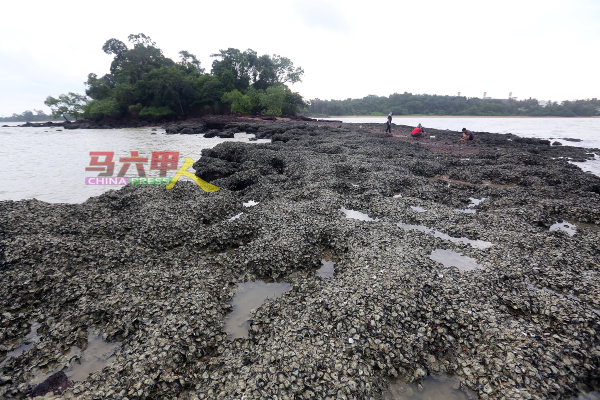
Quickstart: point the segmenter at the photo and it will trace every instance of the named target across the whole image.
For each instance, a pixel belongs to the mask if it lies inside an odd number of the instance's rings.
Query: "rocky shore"
[[[231,121],[212,127],[201,121],[165,125],[165,131],[214,130],[220,135],[244,131],[273,141],[269,144],[224,143],[206,151],[193,167],[197,175],[222,189],[208,194],[192,183],[180,180],[172,191],[158,186],[127,186],[79,204],[50,204],[34,200],[0,202],[0,398],[49,395],[85,399],[380,399],[392,381],[419,382],[429,375],[453,375],[464,389],[483,399],[568,399],[600,388],[600,179],[567,162],[587,160],[595,150],[553,145],[547,141],[478,132],[474,143],[457,143],[458,132],[427,130],[436,140],[408,138],[409,127],[394,126],[394,136],[381,134],[382,126],[298,121]],[[248,337],[228,341],[224,322],[239,283],[257,279],[287,282],[292,289],[253,311]],[[115,350],[110,362],[83,379],[71,378],[68,372],[77,367],[96,333]],[[432,259],[443,250],[469,257],[476,267],[466,270]],[[324,259],[336,262],[333,279],[314,274]],[[549,229],[561,221],[569,221],[572,231]]]

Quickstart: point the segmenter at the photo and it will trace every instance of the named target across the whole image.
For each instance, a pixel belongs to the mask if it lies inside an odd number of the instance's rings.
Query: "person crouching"
[[[411,136],[414,138],[418,138],[422,136],[425,132],[424,129],[420,123],[419,123],[417,127],[412,131]]]
[[[462,128],[463,137],[458,141],[473,141],[474,139],[474,134],[472,131],[465,129],[467,128]]]

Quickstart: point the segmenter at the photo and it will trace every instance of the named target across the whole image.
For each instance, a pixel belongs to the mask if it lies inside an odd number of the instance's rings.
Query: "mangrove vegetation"
[[[290,59],[277,55],[259,55],[251,49],[243,51],[231,48],[212,54],[213,60],[210,72],[206,72],[195,55],[185,50],[179,52],[180,59],[175,61],[165,56],[150,37],[142,33],[128,36],[129,46],[119,40],[113,38],[106,41],[102,48],[104,52],[113,56],[109,73],[102,76],[92,73],[87,76],[85,96],[74,93],[62,94],[57,98],[49,96],[44,103],[51,108],[54,118],[67,116],[99,119],[104,117],[158,119],[187,118],[208,114],[237,113],[257,113],[276,116],[296,114],[308,105],[298,93],[292,92],[288,86],[302,80],[305,71],[300,67],[295,67]]]
[[[556,102],[548,102],[544,104],[535,99],[518,100],[514,99],[492,99],[470,98],[462,96],[443,96],[423,94],[414,94],[406,92],[402,94],[395,93],[387,97],[370,95],[361,99],[329,100],[311,99],[308,114],[317,115],[341,116],[343,115],[382,116],[392,112],[396,115],[475,116],[559,116],[563,117],[594,116],[600,115],[600,100],[596,99]]]

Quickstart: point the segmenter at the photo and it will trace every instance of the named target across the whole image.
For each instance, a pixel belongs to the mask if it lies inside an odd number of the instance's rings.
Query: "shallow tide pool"
[[[237,284],[236,293],[231,302],[233,310],[226,318],[225,330],[227,333],[227,339],[230,340],[248,337],[248,332],[250,325],[251,310],[259,308],[269,298],[278,298],[291,289],[291,285],[284,282],[279,283],[275,282],[271,283],[267,283],[263,281],[250,281]]]

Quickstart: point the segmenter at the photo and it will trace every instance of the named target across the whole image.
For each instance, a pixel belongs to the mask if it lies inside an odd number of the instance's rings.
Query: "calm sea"
[[[149,128],[94,130],[62,130],[62,128],[25,128],[15,127],[16,123],[1,123],[12,127],[0,127],[0,200],[16,200],[34,198],[47,202],[80,203],[92,196],[97,196],[108,190],[121,188],[121,186],[85,185],[85,177],[98,177],[99,172],[84,171],[91,164],[90,152],[114,152],[115,169],[112,177],[116,177],[123,164],[119,159],[131,156],[131,151],[137,151],[139,157],[149,158],[144,167],[147,177],[159,177],[159,171],[150,169],[152,152],[179,152],[178,168],[182,166],[186,157],[195,161],[200,158],[202,150],[227,141],[246,142],[254,136],[243,133],[236,134],[234,139],[204,138],[200,135],[170,135],[160,134],[165,130],[158,128],[156,133]],[[132,163],[125,177],[138,177],[136,166]],[[271,141],[262,139],[251,143],[267,143]],[[167,176],[173,177],[176,171],[168,171]],[[187,171],[194,172],[192,167]]]
[[[109,130],[59,130],[60,128],[18,128],[16,123],[1,123],[10,127],[0,127],[0,200],[16,200],[34,198],[48,202],[80,203],[91,197],[121,186],[85,185],[85,177],[96,177],[98,172],[84,171],[90,164],[90,152],[114,152],[115,170],[113,176],[117,174],[123,164],[118,159],[122,157],[131,157],[130,151],[138,151],[139,157],[151,158],[153,152],[179,152],[179,168],[187,157],[196,160],[201,156],[202,149],[210,148],[227,141],[247,142],[254,136],[243,133],[236,134],[234,139],[204,138],[199,135],[164,135],[159,127],[156,133],[149,128]],[[600,175],[600,119],[542,118],[412,118],[393,118],[396,124],[415,125],[421,123],[426,127],[457,131],[464,127],[470,130],[505,133],[509,132],[522,136],[550,139],[564,144],[596,149],[596,160],[577,164],[584,170]],[[333,118],[356,123],[374,122],[383,124],[385,117],[364,118]],[[159,171],[150,170],[150,161],[145,166],[147,177],[158,177]],[[125,176],[138,177],[136,168],[133,163]],[[566,141],[565,138],[582,139],[577,143]],[[264,143],[270,140],[259,140],[251,143]],[[171,171],[166,175],[174,177],[175,171]]]

